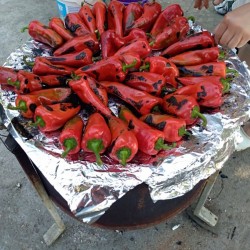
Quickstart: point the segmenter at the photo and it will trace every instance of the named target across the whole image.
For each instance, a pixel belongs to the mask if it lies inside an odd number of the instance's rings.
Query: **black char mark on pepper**
[[[166,99],[166,102],[173,106],[176,106],[178,111],[180,109],[181,109],[183,105],[185,105],[188,101],[185,99],[184,99],[180,102],[178,102],[176,98],[173,96],[169,97],[171,98]]]
[[[158,80],[157,82],[153,83],[153,85],[152,85],[155,90],[158,90],[159,89],[159,85],[163,84],[162,83],[162,80]]]
[[[143,101],[142,100],[138,102],[136,102],[133,100],[129,98],[125,98],[127,99],[125,101],[129,103],[137,109],[140,110],[143,106]]]
[[[202,100],[203,98],[207,96],[207,93],[204,86],[201,86],[202,91],[198,92],[197,94],[198,102]]]
[[[84,52],[82,52],[78,54],[75,58],[76,60],[80,60],[85,58],[86,57],[86,53]]]

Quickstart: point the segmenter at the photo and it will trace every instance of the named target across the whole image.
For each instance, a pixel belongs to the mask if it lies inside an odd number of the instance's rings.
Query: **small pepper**
[[[119,49],[115,54],[116,55],[120,55],[124,53],[130,52],[134,52],[138,53],[141,58],[143,59],[147,57],[151,52],[152,51],[150,46],[149,45],[148,41],[145,39],[137,39],[133,40],[129,43]]]
[[[200,109],[199,105],[195,99],[195,98],[191,96],[183,95],[168,94],[163,98],[163,102],[162,107],[164,111],[168,113],[176,116],[179,118],[184,119],[187,125],[191,125],[195,123],[198,118],[201,118],[203,122],[202,125],[204,128],[207,124],[207,120],[206,117],[202,114],[200,113]]]
[[[75,53],[70,53],[58,56],[54,56],[46,57],[46,59],[50,61],[53,64],[58,65],[64,65],[74,67],[79,67],[90,64],[93,62],[92,59],[93,53],[90,49],[86,48],[81,51],[73,52]]]
[[[106,17],[107,8],[104,2],[100,1],[96,1],[93,6],[92,11],[94,16],[95,16],[97,31],[98,29],[98,35],[101,36],[101,34],[105,31]]]
[[[123,11],[125,7],[124,4],[116,0],[113,0],[109,3],[108,8],[108,29],[113,30],[117,33],[116,34],[122,37],[123,37]]]
[[[94,114],[90,115],[85,129],[81,143],[81,147],[84,151],[88,152],[92,152],[94,153],[96,157],[96,161],[98,165],[102,165],[102,161],[100,155],[100,154],[105,153],[104,152],[110,144],[111,142],[111,133],[109,128],[104,118],[98,113],[92,113]]]
[[[6,67],[2,66],[0,66],[0,85],[8,85],[9,80],[10,81],[12,82],[16,82],[17,80],[17,75],[18,71],[11,68]]]
[[[154,38],[150,40],[150,44],[153,50],[161,50],[166,48],[180,40],[184,38],[187,34],[189,30],[189,26],[187,18],[182,16],[181,16],[174,18],[171,23],[167,27],[163,29],[163,31]]]
[[[143,39],[147,40],[147,34],[142,30],[138,28],[134,28],[132,29],[131,29],[127,36],[122,37],[122,39],[125,45],[126,44],[127,44],[134,40],[139,39]]]
[[[218,60],[220,55],[220,52],[218,47],[213,47],[209,48],[205,48],[200,50],[196,50],[192,51],[184,52],[175,56],[169,58],[170,61],[177,65],[188,66],[196,65],[204,63],[214,62]]]
[[[160,13],[160,14],[157,18],[154,24],[152,29],[151,29],[150,33],[152,37],[155,37],[163,31],[165,27],[167,27],[175,17],[179,16],[183,16],[183,11],[180,5],[178,4],[173,4],[168,6]]]
[[[59,141],[64,151],[61,155],[63,157],[67,157],[65,156],[70,155],[78,153],[81,149],[81,143],[83,131],[84,123],[82,119],[78,114],[71,119],[67,121],[62,130],[59,136]]]
[[[34,113],[37,106],[42,105],[52,104],[65,101],[70,95],[71,93],[71,89],[69,88],[53,88],[49,89],[46,89],[35,91],[29,94],[24,95],[18,94],[15,100],[15,105],[17,106],[13,106],[10,104],[6,107],[11,110],[16,110],[20,111],[21,115],[26,118],[33,118]]]
[[[188,135],[189,137],[190,133],[186,130],[186,123],[184,119],[178,118],[164,114],[155,114],[151,113],[147,115],[145,115],[140,117],[140,120],[157,129],[164,132],[165,140],[165,141],[170,142],[176,142],[182,140],[183,136]]]
[[[165,85],[165,77],[162,75],[154,73],[148,72],[132,72],[134,73],[129,73],[126,77],[124,83],[129,86],[136,89],[144,91],[150,94],[158,96],[161,94],[162,90]]]
[[[127,125],[122,120],[118,118],[113,116],[108,120],[108,124],[110,129],[112,138],[111,143],[111,151],[109,154],[110,157],[115,160],[122,164],[124,166],[133,159],[136,154],[138,150],[138,142],[136,137],[134,133],[128,129]]]
[[[57,48],[63,44],[64,42],[63,38],[55,31],[42,23],[36,20],[34,20],[30,22],[28,27],[24,27],[22,30],[23,33],[27,28],[29,33],[29,34],[33,39],[37,41],[48,45],[53,48]]]
[[[143,12],[141,16],[136,20],[134,22],[132,28],[139,28],[146,32],[149,32],[153,26],[157,18],[161,12],[161,5],[158,3],[154,1],[151,3],[147,3],[143,5]]]
[[[123,12],[123,26],[124,34],[127,35],[130,31],[135,21],[141,16],[143,12],[143,8],[141,4],[137,2],[130,2],[125,8]]]
[[[69,103],[56,103],[58,104],[47,105],[43,106],[43,105],[38,106],[35,111],[34,116],[34,123],[30,124],[33,126],[37,126],[42,132],[50,132],[55,131],[63,127],[68,120],[69,120],[77,114],[80,110],[80,106],[74,106],[73,104]]]
[[[115,95],[133,107],[141,114],[147,114],[151,112],[155,106],[160,105],[162,101],[162,99],[158,97],[153,96],[146,92],[140,90],[134,89],[121,83],[116,82],[102,81],[98,83],[100,83],[101,87],[102,86],[106,89],[108,93]]]
[[[67,29],[75,35],[78,36],[83,36],[91,33],[90,32],[90,31],[83,21],[80,16],[77,12],[73,13],[68,13],[65,18],[65,25]]]
[[[190,50],[201,49],[205,48],[214,47],[215,43],[213,36],[207,31],[201,31],[203,32],[196,33],[187,37],[182,40],[175,43],[166,48],[161,54],[167,57],[170,57],[184,52]]]
[[[99,43],[94,34],[89,34],[83,36],[75,37],[72,39],[64,43],[61,47],[54,51],[53,55],[57,56],[70,53],[78,52],[83,50],[87,48],[91,50],[94,54],[98,52],[100,50],[99,45]]]
[[[70,32],[70,31],[65,28],[64,23],[61,18],[57,17],[54,17],[50,19],[49,23],[49,27],[59,34],[63,39],[67,41],[73,38],[74,37]]]
[[[95,93],[90,86],[89,79],[87,74],[83,74],[81,78],[77,80],[73,80],[69,81],[69,85],[70,87],[77,95],[82,101],[83,102],[92,105],[94,108],[107,117],[110,117],[112,114],[111,110],[101,101]]]
[[[43,85],[47,87],[66,86],[67,80],[71,78],[69,76],[55,75],[45,75],[43,76],[39,76],[41,80]]]
[[[84,4],[83,4],[78,12],[79,15],[82,19],[90,32],[94,34],[96,33],[96,23],[95,18],[90,7],[88,6],[90,5]]]
[[[131,111],[124,107],[122,107],[119,113],[119,117],[127,123],[130,130],[133,131],[136,137],[138,142],[138,146],[139,150],[149,155],[156,155],[160,150],[164,150],[171,149],[174,147],[164,144],[164,134],[162,131],[155,129],[151,127],[147,124],[140,120],[134,115],[133,115]]]

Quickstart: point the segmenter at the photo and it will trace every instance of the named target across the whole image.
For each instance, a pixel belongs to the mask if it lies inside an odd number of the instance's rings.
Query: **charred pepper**
[[[0,66],[0,85],[8,85],[8,81],[14,82],[17,81],[17,75],[18,71],[11,68],[5,67],[4,66]]]
[[[90,5],[84,4],[82,5],[78,13],[79,15],[82,19],[90,32],[94,34],[96,33],[96,23],[95,18],[90,7],[88,6]]]
[[[107,9],[105,3],[101,1],[96,1],[93,6],[92,11],[95,17],[96,22],[96,26],[98,31],[99,37],[105,30],[106,19],[106,15]]]

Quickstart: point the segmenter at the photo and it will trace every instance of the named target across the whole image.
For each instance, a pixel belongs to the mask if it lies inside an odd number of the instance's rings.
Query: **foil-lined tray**
[[[75,156],[65,159],[59,157],[62,151],[58,142],[58,132],[43,134],[29,125],[31,121],[21,117],[18,112],[6,108],[9,102],[14,105],[15,93],[6,89],[1,89],[1,103],[3,107],[1,117],[7,129],[50,183],[68,203],[72,212],[85,223],[93,223],[115,202],[130,190],[143,182],[148,184],[151,197],[154,202],[159,200],[172,199],[183,195],[190,190],[201,180],[206,179],[216,171],[222,168],[224,163],[235,150],[235,143],[239,138],[239,127],[250,118],[250,76],[246,64],[241,62],[232,50],[225,50],[226,60],[229,68],[235,69],[240,73],[232,80],[230,93],[224,96],[224,105],[215,113],[205,113],[208,123],[206,129],[202,128],[199,123],[189,129],[193,134],[188,140],[184,140],[178,147],[169,151],[160,153],[157,157],[150,157],[139,153],[134,160],[125,167],[113,162],[105,154],[102,158],[105,163],[101,166],[96,165],[91,154],[80,153]],[[30,70],[23,62],[23,57],[30,59],[41,55],[45,56],[51,53],[48,47],[31,40],[11,54],[4,65],[12,68]],[[117,114],[117,103],[113,99],[109,104],[113,112]]]

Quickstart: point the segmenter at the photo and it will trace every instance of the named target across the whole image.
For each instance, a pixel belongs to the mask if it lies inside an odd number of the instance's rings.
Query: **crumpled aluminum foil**
[[[125,167],[114,163],[107,157],[102,157],[105,163],[102,167],[94,163],[91,156],[81,153],[74,157],[63,160],[60,156],[61,151],[58,141],[57,132],[45,135],[28,125],[31,121],[21,118],[18,112],[6,109],[8,102],[14,105],[15,95],[12,91],[1,90],[1,102],[3,109],[1,116],[4,123],[11,134],[38,168],[52,185],[68,203],[72,212],[85,223],[93,223],[115,202],[130,190],[143,182],[148,184],[151,196],[153,201],[172,199],[183,195],[190,190],[201,180],[206,179],[216,171],[220,169],[235,149],[235,143],[239,138],[239,127],[250,118],[250,76],[246,64],[241,62],[232,51],[226,51],[228,66],[237,70],[240,74],[231,82],[231,92],[224,97],[224,104],[218,112],[213,114],[205,114],[209,123],[205,130],[198,124],[191,128],[192,135],[190,139],[182,142],[179,147],[155,158],[139,154],[136,159]],[[33,58],[39,55],[49,55],[51,51],[45,46],[31,40],[9,56],[5,65],[18,69],[30,70],[23,63],[23,56]],[[110,106],[113,112],[117,113],[117,107],[115,102],[111,102]]]

